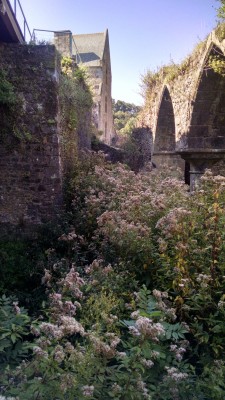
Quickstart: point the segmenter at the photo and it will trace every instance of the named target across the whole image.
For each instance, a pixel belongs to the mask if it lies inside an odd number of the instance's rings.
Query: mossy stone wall
[[[62,203],[62,195],[60,149],[58,125],[58,84],[59,70],[55,46],[40,46],[9,44],[0,44],[0,69],[6,73],[6,78],[12,86],[16,99],[16,115],[12,115],[9,105],[1,105],[0,110],[0,225],[8,224],[24,226],[41,223],[49,220],[56,214]],[[4,125],[5,115],[8,119],[7,130]]]

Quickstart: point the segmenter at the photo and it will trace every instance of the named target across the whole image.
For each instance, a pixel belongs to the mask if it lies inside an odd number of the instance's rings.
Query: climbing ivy
[[[87,82],[87,73],[86,69],[82,67],[78,67],[70,57],[63,57],[61,61],[61,69],[62,73],[60,79],[59,99],[60,109],[60,121],[62,136],[62,154],[64,161],[65,170],[71,170],[74,165],[78,150],[78,138],[80,129],[87,125],[87,115],[90,114],[92,105],[93,104],[91,91]]]
[[[6,72],[4,70],[0,70],[0,105],[9,106],[10,106],[16,103],[17,98],[15,94],[13,85],[8,81]]]
[[[17,93],[14,86],[10,81],[7,75],[7,73],[4,69],[0,69],[0,124],[1,128],[0,133],[0,143],[4,143],[5,146],[12,148],[14,143],[15,145],[19,141],[26,141],[31,139],[31,134],[27,131],[26,127],[22,121],[21,117],[24,113],[21,99]]]

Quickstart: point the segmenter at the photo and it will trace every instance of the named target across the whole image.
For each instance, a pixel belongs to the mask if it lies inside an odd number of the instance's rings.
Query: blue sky
[[[171,59],[175,62],[179,62],[188,54],[199,41],[204,39],[216,24],[216,7],[220,6],[217,0],[62,0],[20,0],[31,29],[36,28],[54,30],[70,29],[74,34],[101,32],[108,28],[109,32],[112,72],[112,94],[113,98],[137,104],[142,104],[139,85],[141,81],[140,76],[149,69],[154,70],[163,65],[169,63]]]

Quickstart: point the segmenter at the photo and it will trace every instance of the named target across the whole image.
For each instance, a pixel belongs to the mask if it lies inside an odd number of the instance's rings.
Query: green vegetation
[[[200,190],[190,196],[185,185],[176,178],[173,171],[142,172],[137,175],[121,164],[113,165],[106,162],[103,156],[90,153],[77,163],[77,170],[70,184],[70,203],[68,211],[57,225],[42,228],[42,232],[27,244],[13,240],[1,244],[1,251],[4,268],[8,273],[1,285],[2,298],[0,302],[0,354],[1,362],[0,393],[5,396],[17,396],[23,400],[90,399],[102,400],[108,398],[120,400],[152,399],[171,400],[175,398],[183,400],[222,400],[225,394],[224,329],[225,307],[225,248],[224,243],[225,221],[225,177],[215,177],[208,171],[202,179]],[[19,300],[9,297],[18,284],[20,293],[27,293]],[[27,278],[36,272],[38,276],[30,289]],[[29,303],[29,289],[35,303]],[[20,306],[26,305],[28,312]]]
[[[217,38],[218,36],[219,41],[221,41],[225,39],[225,23],[220,23],[217,27],[215,31],[216,33]]]
[[[13,86],[7,79],[7,75],[5,71],[4,70],[0,70],[0,105],[4,105],[9,106],[15,104],[17,99],[16,95],[15,95]]]
[[[192,60],[200,54],[204,52],[207,40],[204,40],[196,45],[191,54],[184,59],[181,64],[175,64],[172,60],[169,65],[164,65],[155,72],[149,70],[146,74],[141,77],[141,85],[142,95],[145,101],[145,108],[154,100],[158,93],[159,89],[163,87],[163,85],[173,82],[178,76],[183,75],[192,68]],[[213,69],[217,73],[223,76],[225,75],[225,66],[224,55],[217,52],[217,53],[210,56],[205,69]],[[218,16],[220,19],[219,23],[215,31],[216,35],[220,41],[224,40],[225,36],[224,11],[225,4],[223,0],[221,0],[221,7],[218,8]]]
[[[122,135],[131,133],[134,127],[135,127],[136,117],[142,108],[131,103],[127,103],[123,101],[119,100],[115,102],[115,99],[113,102],[113,113],[114,123],[115,129],[117,134],[122,134]]]
[[[225,57],[222,55],[224,54],[216,54],[218,55],[214,55],[210,56],[207,67],[211,69],[215,72],[225,77]]]
[[[199,190],[190,195],[187,186],[176,177],[177,172],[167,168],[157,171],[150,168],[136,174],[125,165],[107,163],[102,154],[88,153],[78,158],[78,132],[92,105],[91,93],[86,83],[86,71],[74,68],[71,59],[62,59],[62,73],[60,87],[61,119],[60,123],[63,131],[63,156],[67,163],[65,167],[67,182],[65,190],[65,211],[56,224],[43,226],[33,238],[8,237],[0,240],[0,395],[21,400],[107,400],[221,400],[225,398],[225,326],[225,177],[214,177],[208,170],[202,178]],[[156,95],[158,82],[170,82],[189,68],[192,61],[188,58],[179,66],[172,63],[155,73],[149,72],[142,78],[147,101]],[[118,130],[127,133],[134,132],[132,121],[139,109],[131,103],[117,102],[114,106]],[[14,88],[6,79],[0,90],[1,107],[14,105]],[[138,152],[132,140],[126,144],[131,146],[130,154]],[[211,67],[218,68],[217,60],[210,58]],[[202,51],[202,43],[196,51]]]
[[[0,339],[0,372],[4,371],[8,365],[15,367],[27,357],[29,350],[31,350],[32,346],[26,339],[30,332],[30,319],[25,309],[18,307],[18,301],[13,297],[7,298],[4,294],[0,300],[0,318],[1,322]]]
[[[155,72],[148,70],[146,74],[141,77],[141,87],[142,95],[145,101],[145,107],[152,102],[158,93],[159,87],[172,81],[177,78],[180,74],[184,74],[187,67],[189,63],[189,58],[180,65],[176,64],[172,62],[168,65],[163,66]]]
[[[217,9],[217,15],[220,21],[224,21],[225,19],[225,0],[217,0],[220,4],[220,5]]]
[[[83,136],[90,134],[91,130],[90,121],[90,116],[92,105],[92,95],[88,84],[87,83],[87,71],[82,67],[78,67],[73,64],[73,60],[69,57],[63,57],[61,61],[62,73],[60,81],[60,90],[59,94],[60,106],[60,114],[61,118],[60,122],[62,135],[62,155],[64,160],[65,172],[66,174],[69,170],[71,172],[74,167],[77,156],[79,143],[79,134],[82,129]]]
[[[29,133],[21,120],[21,116],[23,115],[23,111],[22,100],[16,92],[14,85],[10,81],[5,70],[1,69],[0,72],[0,121],[1,127],[0,142],[2,142],[8,147],[12,148],[14,143],[15,144],[22,141],[26,141],[32,139]]]
[[[183,75],[192,68],[192,59],[197,56],[202,52],[203,52],[207,41],[202,41],[197,44],[193,50],[192,54],[187,56],[180,64],[177,64],[172,61],[167,65],[164,65],[155,72],[148,70],[146,74],[141,77],[141,89],[142,95],[145,101],[145,106],[148,106],[154,99],[159,92],[159,88],[163,88],[163,85],[168,84],[172,82],[180,76]]]

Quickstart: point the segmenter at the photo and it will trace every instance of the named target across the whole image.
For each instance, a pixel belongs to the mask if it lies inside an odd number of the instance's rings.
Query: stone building
[[[111,71],[110,52],[108,30],[104,32],[100,33],[73,35],[70,31],[55,32],[55,45],[58,51],[63,55],[75,57],[77,63],[82,64],[87,67],[90,78],[90,82],[93,92],[94,105],[93,108],[93,122],[100,135],[100,139],[105,143],[110,144],[114,133],[113,122],[112,107],[111,88],[112,76]]]

